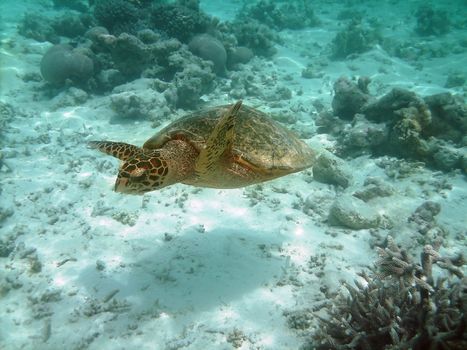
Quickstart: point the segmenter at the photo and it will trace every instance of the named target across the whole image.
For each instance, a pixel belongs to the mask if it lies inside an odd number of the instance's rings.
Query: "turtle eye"
[[[133,178],[137,178],[141,177],[145,174],[146,170],[145,168],[136,168],[136,169],[130,172],[130,177]]]

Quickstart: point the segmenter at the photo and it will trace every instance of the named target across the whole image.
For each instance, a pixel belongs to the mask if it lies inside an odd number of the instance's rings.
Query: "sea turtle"
[[[234,104],[214,107],[187,115],[171,123],[145,142],[141,148],[130,144],[107,141],[90,141],[89,146],[123,160],[115,184],[115,191],[130,194],[143,194],[176,183],[182,183],[200,187],[223,188],[238,188],[269,180],[305,169],[313,165],[314,152],[293,133],[258,110],[247,106],[238,101]]]

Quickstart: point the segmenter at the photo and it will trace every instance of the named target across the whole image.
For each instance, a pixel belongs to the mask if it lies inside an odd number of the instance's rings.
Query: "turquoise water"
[[[19,1],[3,0],[0,5],[0,349],[455,349],[465,348],[465,263],[467,195],[466,2],[382,1],[237,1],[63,0]],[[228,109],[240,100],[243,107],[237,113]]]

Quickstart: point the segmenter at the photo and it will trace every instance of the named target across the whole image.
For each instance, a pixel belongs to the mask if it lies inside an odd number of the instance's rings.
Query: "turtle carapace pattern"
[[[245,105],[239,100],[236,104],[213,107],[190,114],[171,123],[146,141],[142,147],[120,142],[104,141],[90,141],[89,146],[120,159],[122,163],[115,184],[115,191],[130,194],[141,194],[160,189],[176,182],[199,187],[222,188],[238,188],[266,181],[311,167],[315,158],[313,150],[292,132],[269,117],[265,113]]]

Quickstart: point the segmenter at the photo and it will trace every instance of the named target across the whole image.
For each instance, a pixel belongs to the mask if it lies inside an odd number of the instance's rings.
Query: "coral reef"
[[[367,87],[369,80],[365,78],[359,78],[357,85],[344,77],[340,77],[334,84],[334,90],[335,94],[332,103],[332,107],[335,115],[336,115],[343,119],[352,119],[356,113],[360,111],[363,106],[372,98],[368,93]]]
[[[333,115],[345,120],[352,120],[352,124],[339,123],[333,116],[323,112],[317,122],[321,131],[328,131],[339,138],[339,154],[343,155],[368,153],[378,155],[385,154],[412,159],[420,160],[445,171],[465,168],[463,160],[466,156],[464,141],[464,136],[467,132],[467,108],[461,96],[454,96],[449,93],[437,94],[423,98],[408,90],[400,88],[395,88],[385,95],[378,99],[370,95],[367,88],[369,82],[368,78],[360,78],[357,83],[341,77],[334,85],[335,95],[332,103]]]
[[[353,54],[357,54],[362,53],[370,49],[375,43],[379,42],[380,37],[377,31],[373,29],[364,28],[364,27],[357,19],[348,24],[346,28],[338,33],[336,35],[332,42],[331,51],[331,57],[337,59],[341,59]]]
[[[416,16],[417,24],[415,28],[416,33],[422,36],[436,35],[440,35],[448,33],[451,25],[447,12],[440,10],[436,10],[431,7],[431,5],[426,5],[424,4],[417,9]]]
[[[86,31],[92,24],[93,20],[91,16],[87,15],[78,15],[71,13],[65,13],[65,14],[56,18],[52,21],[51,25],[57,35],[72,38],[83,35]]]
[[[438,252],[439,246],[426,245],[421,254],[421,263],[415,263],[409,253],[396,245],[389,235],[386,247],[377,247],[380,258],[376,263],[377,269],[369,274],[362,272],[360,281],[355,281],[355,287],[344,282],[347,292],[342,292],[329,311],[329,317],[321,319],[320,328],[314,335],[315,346],[311,342],[302,349],[413,349],[417,350],[428,349],[464,349],[467,345],[467,332],[466,327],[467,313],[466,282],[462,269],[465,262],[462,256],[444,257]],[[444,270],[435,281],[433,267],[436,266]]]
[[[18,27],[18,31],[22,36],[36,40],[40,42],[48,41],[54,44],[58,44],[60,41],[59,37],[56,33],[50,22],[50,19],[47,17],[33,13],[26,13],[23,18]]]
[[[178,4],[161,4],[152,7],[150,17],[150,23],[153,28],[165,32],[169,37],[174,38],[186,43],[196,34],[205,33],[213,24],[210,17],[203,12],[198,10]]]
[[[62,8],[66,8],[74,10],[81,12],[86,12],[88,9],[87,2],[83,0],[53,0],[54,7],[59,9]]]
[[[461,87],[466,83],[466,79],[465,75],[461,72],[453,72],[449,74],[446,80],[445,86],[446,88]]]
[[[261,0],[252,5],[245,5],[240,11],[238,17],[241,19],[254,19],[267,26],[276,30],[291,29],[300,29],[319,25],[320,23],[319,19],[315,16],[314,11],[306,1],[293,3],[294,2],[288,2],[281,4],[277,4],[277,2],[268,0]]]
[[[176,106],[182,108],[193,108],[197,106],[202,95],[210,91],[213,87],[215,77],[210,68],[202,65],[189,64],[184,70],[175,74],[174,82],[177,94]]]
[[[107,29],[111,34],[119,34],[125,32],[133,33],[136,29],[138,20],[143,14],[134,4],[129,1],[123,0],[100,0],[95,3],[93,14],[98,23]]]
[[[248,19],[250,20],[238,20],[232,23],[226,24],[226,30],[234,34],[238,42],[238,45],[246,47],[252,50],[255,55],[269,57],[275,54],[277,50],[274,48],[275,43],[279,43],[282,41],[275,32],[268,27],[254,20]]]
[[[94,68],[93,61],[79,50],[78,49],[74,49],[69,45],[64,45],[60,44],[50,48],[43,57],[41,61],[41,73],[44,79],[50,83],[59,85],[65,83],[65,81],[70,80],[75,83],[83,83],[93,76]]]

